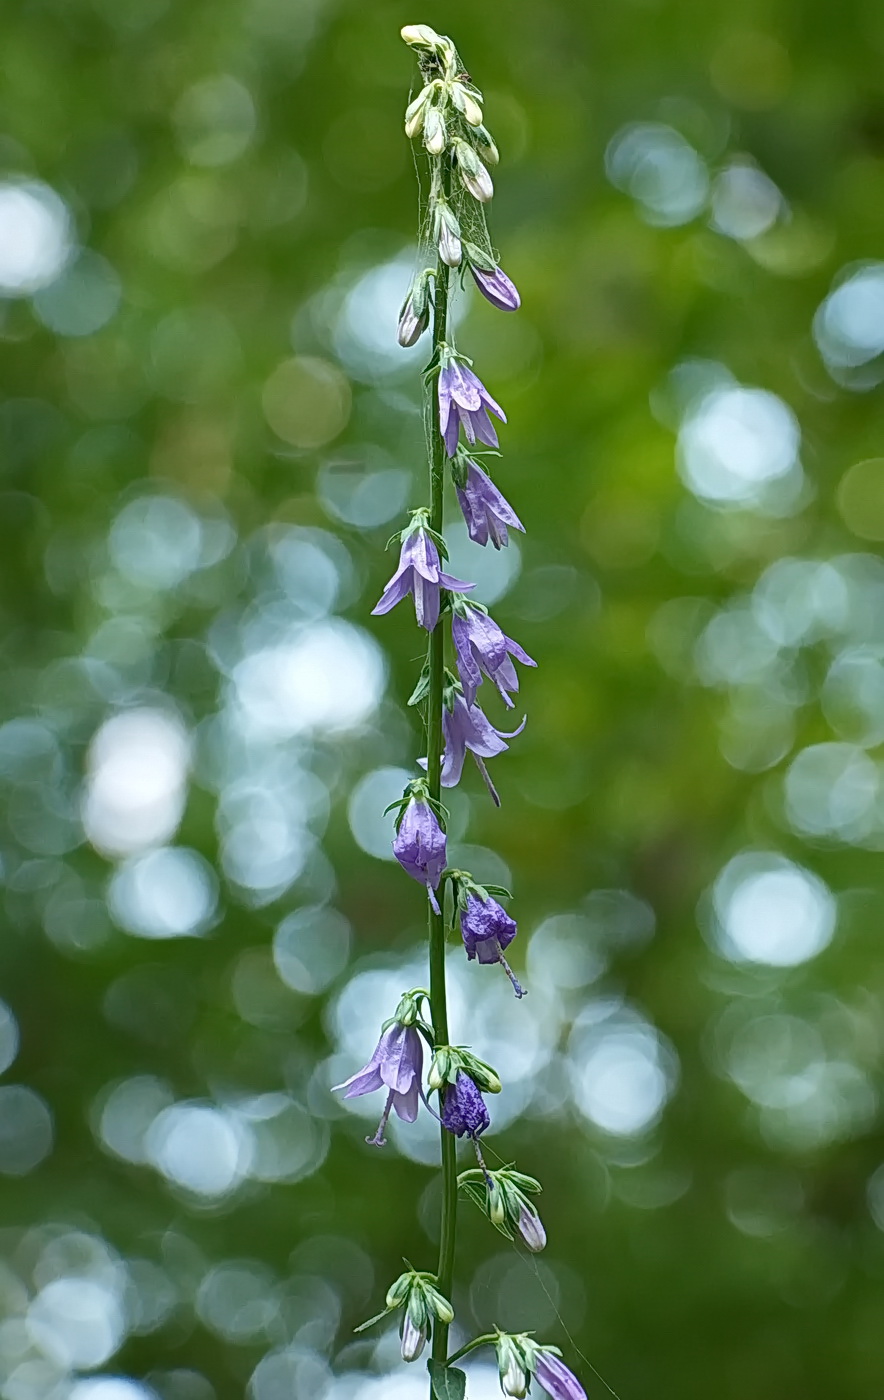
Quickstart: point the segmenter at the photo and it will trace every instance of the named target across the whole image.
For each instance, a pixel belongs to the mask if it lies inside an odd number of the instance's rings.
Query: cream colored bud
[[[474,127],[482,126],[483,116],[481,107],[471,94],[459,83],[455,82],[452,86],[451,93],[453,102],[458,111],[463,115],[468,124]]]
[[[460,238],[451,230],[447,223],[443,222],[440,227],[438,239],[438,247],[439,255],[443,263],[452,268],[458,267],[462,260],[462,247]]]
[[[424,144],[427,150],[431,155],[438,156],[443,153],[446,143],[446,125],[441,113],[437,107],[428,107],[424,119]]]
[[[475,158],[475,169],[469,170],[459,163],[459,172],[463,184],[468,191],[478,202],[485,203],[492,199],[494,191],[493,182],[487,169],[481,161]]]
[[[489,131],[483,126],[476,128],[476,136],[483,147],[484,158],[489,165],[496,166],[499,162],[499,152]]]
[[[500,1372],[500,1385],[504,1394],[517,1400],[523,1400],[527,1393],[528,1383],[528,1376],[515,1357],[511,1356],[508,1361],[506,1368]]]
[[[435,49],[441,45],[441,37],[431,27],[424,25],[409,25],[401,28],[400,33],[403,40],[411,46],[424,48]]]
[[[407,1312],[403,1320],[401,1335],[401,1353],[403,1360],[409,1362],[417,1360],[423,1351],[427,1338],[427,1332],[426,1327],[417,1327]]]

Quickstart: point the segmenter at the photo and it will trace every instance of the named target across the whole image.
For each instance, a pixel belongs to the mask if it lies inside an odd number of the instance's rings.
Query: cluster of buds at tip
[[[357,1333],[364,1331],[389,1314],[401,1308],[403,1312],[400,1328],[401,1353],[405,1361],[416,1361],[423,1351],[434,1322],[450,1324],[454,1316],[453,1307],[436,1286],[436,1275],[409,1269],[392,1284],[386,1295],[384,1311],[355,1329]]]
[[[434,1053],[428,1077],[428,1085],[431,1090],[441,1090],[450,1085],[454,1085],[460,1072],[466,1073],[473,1081],[480,1091],[495,1094],[501,1091],[501,1082],[496,1070],[463,1047],[438,1046]]]
[[[529,1334],[510,1334],[498,1332],[495,1341],[501,1390],[515,1400],[524,1400],[533,1378],[555,1400],[586,1400],[585,1392],[577,1378],[561,1360],[558,1348],[537,1344]]]
[[[509,1167],[493,1170],[482,1167],[462,1172],[457,1183],[467,1196],[487,1214],[493,1225],[510,1240],[519,1237],[531,1252],[538,1253],[545,1247],[547,1240],[545,1229],[538,1213],[527,1195],[539,1193],[542,1188],[535,1179]]]

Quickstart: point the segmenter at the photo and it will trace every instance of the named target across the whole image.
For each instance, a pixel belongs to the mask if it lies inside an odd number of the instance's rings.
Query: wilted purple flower
[[[577,1378],[553,1352],[546,1350],[537,1350],[534,1373],[539,1384],[555,1400],[586,1400],[586,1393]]]
[[[508,544],[508,526],[524,532],[524,527],[508,502],[487,474],[472,459],[468,459],[468,467],[465,485],[455,489],[468,529],[470,539],[484,547],[490,538],[496,550]]]
[[[501,268],[497,267],[491,272],[471,264],[470,269],[480,291],[493,306],[504,311],[516,311],[520,306],[520,297],[517,289]]]
[[[365,1140],[374,1145],[383,1146],[385,1141],[383,1134],[392,1108],[405,1122],[413,1122],[417,1116],[423,1068],[423,1047],[420,1034],[415,1027],[395,1022],[382,1033],[369,1062],[351,1078],[336,1086],[335,1090],[346,1089],[345,1098],[358,1097],[386,1086],[389,1092],[376,1135]]]
[[[442,1117],[443,1126],[458,1137],[468,1135],[475,1138],[488,1128],[490,1121],[490,1116],[479,1089],[473,1079],[464,1070],[459,1070],[454,1085],[450,1084],[445,1088]]]
[[[483,673],[494,683],[507,706],[514,707],[509,692],[519,691],[519,681],[511,656],[531,667],[537,663],[514,641],[505,635],[497,623],[483,609],[465,604],[458,604],[452,619],[452,636],[456,652],[458,671],[467,703],[472,704]]]
[[[431,904],[437,913],[440,909],[434,893],[446,864],[446,836],[427,800],[422,797],[411,796],[405,809],[393,842],[394,855],[404,870],[416,880],[426,886]]]
[[[467,749],[473,753],[495,799],[496,795],[481,761],[505,751],[510,747],[504,740],[517,736],[524,727],[524,720],[517,730],[510,733],[497,731],[477,704],[468,705],[463,695],[455,690],[452,709],[443,708],[443,731],[445,742],[441,775],[441,786],[452,787],[459,782]]]
[[[472,445],[477,439],[491,447],[499,445],[497,435],[488,415],[488,409],[505,423],[506,415],[468,365],[448,354],[443,357],[439,374],[438,393],[440,430],[449,457],[453,457],[457,448],[459,429],[462,424],[468,440]]]
[[[466,907],[461,911],[460,920],[461,931],[468,958],[486,964],[499,961],[501,952],[511,943],[516,934],[517,924],[496,900],[489,895],[484,901],[479,894],[469,893],[466,897]]]
[[[429,631],[434,629],[438,621],[440,605],[440,588],[462,591],[471,591],[475,584],[460,581],[441,570],[438,550],[435,542],[422,525],[408,531],[402,543],[398,568],[386,586],[379,602],[372,611],[374,615],[386,614],[411,591],[414,597],[417,622]]]

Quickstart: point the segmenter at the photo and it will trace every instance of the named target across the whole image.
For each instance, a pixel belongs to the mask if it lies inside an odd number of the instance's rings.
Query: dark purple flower
[[[472,704],[483,673],[494,683],[507,706],[514,707],[509,692],[519,691],[519,681],[511,656],[532,667],[537,663],[514,641],[505,635],[497,623],[482,609],[464,604],[455,610],[452,620],[452,636],[456,652],[458,671],[467,703]]]
[[[461,423],[468,440],[472,445],[477,439],[492,448],[498,445],[497,435],[488,415],[488,409],[503,422],[507,422],[505,414],[469,366],[458,359],[445,355],[439,373],[438,393],[440,430],[449,457],[454,457],[457,447]]]
[[[443,731],[445,742],[441,775],[441,786],[452,787],[459,782],[467,749],[474,754],[487,781],[482,759],[492,757],[507,750],[509,745],[504,741],[519,734],[524,727],[524,720],[517,730],[510,733],[496,731],[479,706],[475,704],[468,705],[463,695],[455,691],[452,709],[443,708]]]
[[[467,479],[464,487],[457,487],[456,492],[468,529],[470,539],[484,547],[490,538],[496,550],[508,544],[508,526],[524,532],[524,527],[512,508],[487,474],[472,459],[468,459]]]
[[[435,911],[439,912],[438,904],[434,893],[446,864],[446,836],[426,798],[412,796],[406,806],[393,842],[394,855],[404,870],[416,880],[426,886],[431,903]]]
[[[402,543],[398,568],[386,586],[380,600],[373,610],[373,615],[386,614],[410,592],[414,595],[417,622],[429,631],[434,629],[438,621],[440,605],[440,588],[462,591],[471,591],[475,584],[460,581],[441,570],[438,549],[433,539],[421,525],[407,533]]]
[[[516,311],[520,306],[520,296],[514,284],[498,266],[491,273],[472,264],[469,268],[480,291],[493,306],[504,311]]]
[[[553,1352],[545,1350],[537,1350],[534,1374],[541,1387],[555,1400],[586,1400],[586,1393],[577,1378]]]
[[[466,1134],[474,1138],[480,1135],[490,1125],[490,1116],[479,1089],[473,1079],[465,1071],[459,1070],[454,1085],[449,1084],[445,1089],[442,1117],[443,1126],[459,1138]]]
[[[333,1088],[346,1090],[345,1098],[358,1097],[386,1086],[389,1092],[376,1135],[366,1140],[374,1145],[383,1146],[385,1141],[383,1134],[392,1108],[405,1122],[413,1122],[417,1116],[423,1068],[423,1047],[421,1037],[415,1027],[393,1022],[382,1034],[368,1063],[353,1076]]]
[[[501,952],[511,943],[516,934],[517,924],[494,898],[482,899],[480,895],[469,893],[466,900],[466,907],[461,911],[460,920],[461,931],[468,958],[486,964],[499,961]]]

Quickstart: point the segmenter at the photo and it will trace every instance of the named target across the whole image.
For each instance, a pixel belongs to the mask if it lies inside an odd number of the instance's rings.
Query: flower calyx
[[[518,1237],[532,1253],[539,1253],[546,1245],[546,1233],[538,1212],[528,1197],[543,1190],[538,1181],[508,1166],[497,1170],[474,1168],[459,1174],[458,1186],[488,1217],[493,1225],[507,1238],[512,1240]]]
[[[489,1065],[474,1055],[465,1047],[436,1046],[428,1077],[428,1085],[431,1090],[441,1090],[456,1083],[459,1072],[463,1071],[474,1083],[481,1092],[500,1093],[502,1085],[497,1072]]]
[[[393,1025],[398,1024],[404,1026],[417,1026],[426,1028],[426,1023],[421,1016],[421,1009],[424,1001],[429,1001],[429,994],[424,988],[419,988],[403,993],[392,1017],[385,1021],[382,1025],[382,1031]]]
[[[451,882],[458,910],[463,910],[467,908],[470,894],[478,898],[486,904],[490,898],[512,898],[511,892],[503,886],[493,884],[481,885],[476,882],[470,873],[459,869],[451,869],[446,872],[446,878]]]
[[[355,1329],[358,1334],[367,1329],[391,1313],[403,1308],[400,1326],[401,1353],[404,1360],[413,1361],[419,1359],[435,1321],[448,1325],[454,1319],[454,1308],[438,1289],[436,1274],[414,1270],[410,1268],[398,1277],[387,1291],[384,1310]]]

